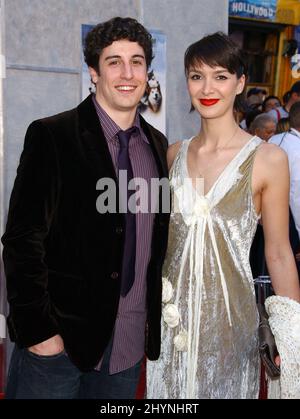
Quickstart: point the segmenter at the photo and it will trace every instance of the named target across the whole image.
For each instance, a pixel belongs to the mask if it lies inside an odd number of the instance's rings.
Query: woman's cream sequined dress
[[[252,166],[256,149],[262,140],[254,136],[240,151],[226,167],[205,197],[197,194],[188,176],[187,161],[187,150],[191,140],[184,140],[173,164],[170,174],[172,194],[172,209],[167,256],[164,266],[163,277],[164,282],[161,356],[158,361],[147,363],[147,398],[168,398],[173,399],[198,398],[257,398],[259,387],[259,361],[257,332],[258,324],[254,287],[249,261],[249,253],[258,220],[253,203],[251,189]]]

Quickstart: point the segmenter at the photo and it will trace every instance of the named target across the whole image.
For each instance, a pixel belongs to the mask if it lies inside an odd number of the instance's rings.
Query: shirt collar
[[[292,128],[289,130],[293,133],[295,133],[293,134],[300,138],[300,132],[294,128]]]
[[[105,111],[98,102],[96,98],[95,94],[93,94],[92,99],[98,116],[102,127],[105,138],[109,141],[116,141],[116,135],[121,129]],[[141,127],[140,120],[138,111],[136,114],[132,127],[137,127],[141,137],[145,142],[149,144],[149,142]]]

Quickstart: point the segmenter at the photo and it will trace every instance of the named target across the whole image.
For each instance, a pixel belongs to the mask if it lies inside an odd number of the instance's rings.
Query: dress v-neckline
[[[205,197],[205,198],[209,196],[217,184],[221,179],[230,166],[236,161],[241,154],[252,142],[258,136],[254,136],[248,140],[244,145],[235,155],[224,167],[221,172],[213,183],[208,192],[202,195]],[[185,149],[184,163],[184,167],[187,177],[191,183],[191,187],[197,192],[197,191],[193,184],[193,180],[190,174],[188,166],[188,152],[189,146],[191,142],[194,137],[191,137],[191,138],[187,140],[187,145]],[[204,184],[206,179],[202,178],[200,178],[203,179]]]

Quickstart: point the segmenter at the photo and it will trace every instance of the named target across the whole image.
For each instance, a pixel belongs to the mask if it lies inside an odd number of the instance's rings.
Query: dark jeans
[[[15,346],[12,356],[9,369],[6,393],[6,399],[134,399],[135,397],[141,369],[141,361],[131,368],[116,374],[109,375],[109,362],[111,346],[106,349],[100,371],[81,372],[70,360],[65,352],[52,356],[41,356],[33,354],[26,349],[20,349]]]

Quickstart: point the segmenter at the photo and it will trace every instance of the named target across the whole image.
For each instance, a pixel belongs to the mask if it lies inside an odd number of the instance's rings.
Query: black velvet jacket
[[[96,188],[97,180],[102,177],[111,177],[117,181],[109,150],[90,96],[75,109],[47,118],[33,122],[28,129],[11,198],[6,231],[2,239],[4,246],[3,257],[7,282],[7,288],[10,311],[8,321],[10,337],[20,347],[27,347],[41,342],[59,333],[64,341],[66,350],[74,363],[83,371],[92,369],[100,359],[111,337],[117,313],[120,291],[120,274],[124,240],[124,214],[99,214],[96,209],[96,200],[100,193]],[[151,257],[147,274],[147,306],[146,353],[149,359],[158,359],[160,351],[161,284],[161,271],[166,249],[169,214],[157,213],[154,220]],[[168,177],[166,158],[167,140],[162,134],[151,126],[141,116],[141,125],[151,144],[160,177]]]

